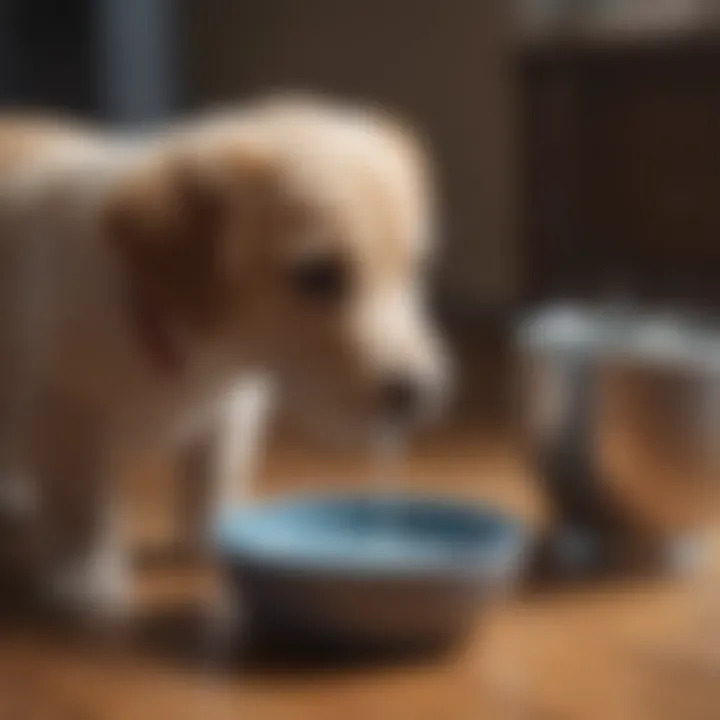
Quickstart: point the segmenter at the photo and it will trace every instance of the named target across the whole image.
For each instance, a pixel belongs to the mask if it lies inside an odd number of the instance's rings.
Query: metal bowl
[[[519,337],[522,360],[522,418],[530,454],[535,459],[542,482],[555,511],[557,524],[566,535],[585,536],[585,547],[611,545],[615,561],[646,550],[650,539],[662,544],[673,561],[673,547],[688,547],[684,540],[706,524],[714,509],[720,474],[720,332],[708,319],[677,312],[645,312],[628,308],[586,308],[567,306],[545,309],[522,325]]]

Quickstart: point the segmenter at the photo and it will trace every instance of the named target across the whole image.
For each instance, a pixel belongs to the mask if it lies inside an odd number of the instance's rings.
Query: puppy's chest
[[[133,445],[171,445],[182,441],[207,427],[218,415],[221,403],[233,384],[231,378],[221,374],[196,374],[188,377],[172,378],[158,378],[156,382],[144,384],[138,393],[128,396],[120,411],[119,430],[123,435],[122,440]]]

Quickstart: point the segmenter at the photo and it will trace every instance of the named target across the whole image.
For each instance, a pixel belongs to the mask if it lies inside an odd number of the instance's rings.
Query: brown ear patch
[[[247,142],[222,143],[201,153],[169,152],[131,173],[113,195],[107,208],[106,227],[128,273],[132,292],[154,305],[160,312],[171,313],[178,321],[209,332],[222,328],[222,321],[231,310],[236,318],[249,287],[263,271],[264,260],[277,244],[275,240],[297,224],[297,218],[291,218],[279,164],[270,152]]]
[[[132,174],[118,190],[110,201],[105,218],[110,239],[115,245],[128,272],[132,292],[166,312],[171,312],[181,321],[206,325],[212,321],[218,305],[216,296],[218,288],[217,264],[224,209],[221,189],[201,174],[199,167],[184,159],[167,159],[148,166]]]

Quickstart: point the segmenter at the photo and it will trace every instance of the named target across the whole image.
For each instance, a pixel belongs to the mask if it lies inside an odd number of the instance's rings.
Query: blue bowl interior
[[[521,523],[492,508],[442,500],[383,496],[317,496],[263,504],[231,513],[220,522],[216,538],[219,552],[228,560],[248,564],[355,574],[370,573],[415,574],[419,572],[454,573],[461,571],[477,573],[484,568],[501,568],[515,561],[525,546],[526,533]]]

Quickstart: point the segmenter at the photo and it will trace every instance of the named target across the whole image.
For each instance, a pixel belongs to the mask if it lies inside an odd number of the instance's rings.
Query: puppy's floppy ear
[[[228,305],[228,293],[233,293],[236,306],[243,268],[252,253],[262,247],[262,234],[272,231],[270,220],[276,215],[274,208],[278,190],[276,165],[258,153],[240,147],[233,152],[218,153],[215,157],[175,153],[156,158],[128,174],[111,195],[106,206],[103,220],[106,233],[117,250],[131,286],[130,290],[156,306],[179,315],[181,320],[208,327]]]
[[[167,157],[154,160],[128,174],[114,190],[108,199],[103,218],[106,233],[122,260],[134,293],[140,293],[144,300],[174,304],[182,312],[199,312],[208,301],[222,212],[222,188],[201,173],[199,166],[187,158]]]

